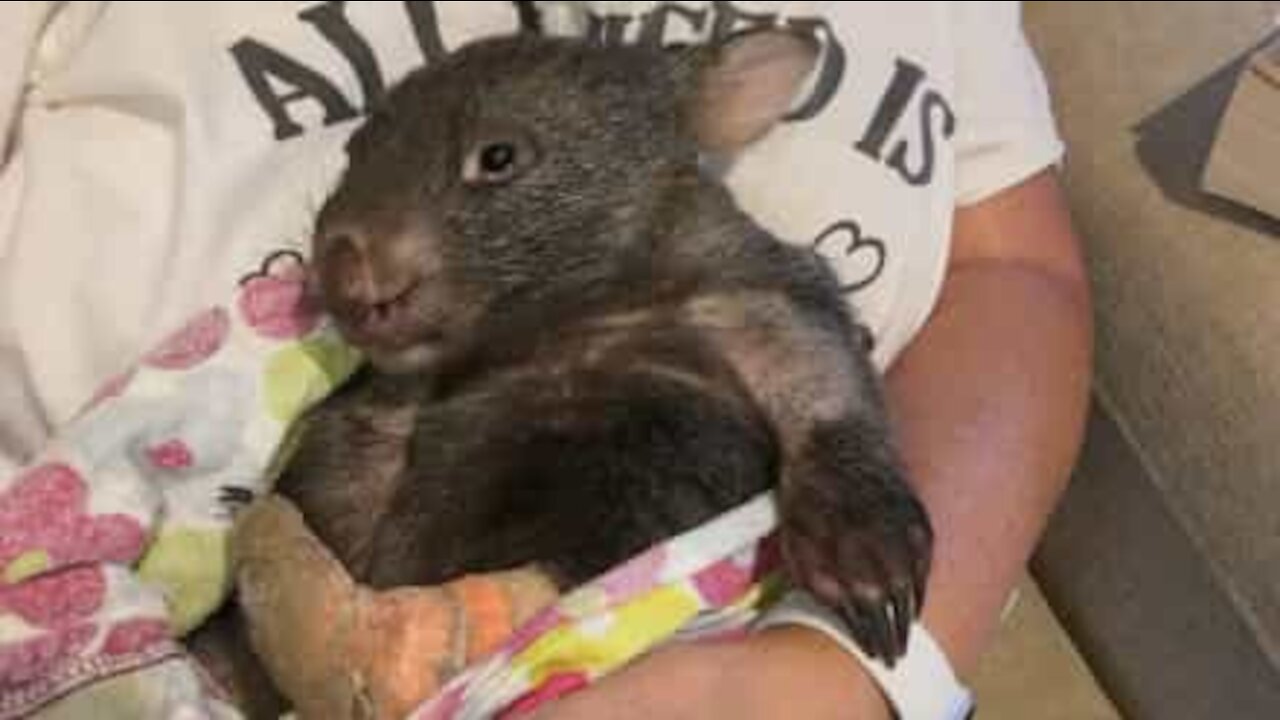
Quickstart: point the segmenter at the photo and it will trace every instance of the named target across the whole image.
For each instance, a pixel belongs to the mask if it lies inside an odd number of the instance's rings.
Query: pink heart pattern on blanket
[[[6,529],[0,539],[0,585],[15,583],[53,567],[63,567],[85,562],[111,562],[127,564],[136,560],[146,546],[147,534],[137,520],[128,516],[115,514],[96,516],[87,511],[88,486],[75,470],[63,464],[48,464],[30,470],[0,496],[0,526]]]

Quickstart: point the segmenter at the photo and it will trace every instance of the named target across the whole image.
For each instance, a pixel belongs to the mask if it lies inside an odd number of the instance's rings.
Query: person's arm
[[[1069,477],[1082,439],[1091,377],[1092,325],[1088,283],[1080,248],[1055,177],[1047,173],[957,214],[953,254],[940,303],[929,325],[889,373],[890,404],[911,478],[929,508],[938,538],[930,597],[924,618],[961,674],[972,673]]]
[[[973,674],[1045,524],[1070,475],[1081,439],[1090,383],[1092,325],[1088,287],[1079,242],[1072,229],[1056,177],[1048,172],[957,212],[950,264],[939,301],[929,322],[888,373],[888,401],[912,482],[930,511],[936,533],[935,557],[923,619],[962,677]],[[780,627],[739,643],[675,648],[658,652],[598,686],[548,709],[543,718],[558,720],[582,718],[834,718],[870,720],[888,717],[888,711],[868,675],[851,658],[821,634],[801,627]]]

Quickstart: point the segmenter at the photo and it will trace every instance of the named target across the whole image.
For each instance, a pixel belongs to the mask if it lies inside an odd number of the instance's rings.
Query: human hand
[[[657,651],[588,689],[549,706],[534,716],[535,720],[593,720],[603,717],[620,720],[661,718],[665,720],[774,720],[779,717],[806,720],[888,720],[890,713],[873,680],[854,659],[820,633],[806,628],[789,626],[767,630],[743,640],[673,646]]]

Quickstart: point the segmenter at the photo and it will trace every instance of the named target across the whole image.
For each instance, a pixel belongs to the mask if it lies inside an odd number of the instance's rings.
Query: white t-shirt
[[[201,308],[221,301],[275,249],[306,249],[311,217],[342,166],[341,142],[386,85],[430,58],[476,36],[512,31],[518,22],[514,4],[502,2],[105,2],[0,4],[0,143],[13,123],[0,179],[0,475],[38,452],[48,435],[82,406],[99,384]],[[784,240],[815,247],[834,263],[850,298],[878,338],[877,362],[886,367],[926,321],[942,284],[954,208],[982,199],[1054,163],[1061,153],[1040,71],[1021,33],[1017,2],[590,2],[544,4],[554,31],[595,32],[604,42],[656,37],[679,41],[739,30],[758,22],[784,22],[814,32],[824,45],[821,68],[796,106],[796,119],[748,152],[731,170],[728,180],[747,210]]]

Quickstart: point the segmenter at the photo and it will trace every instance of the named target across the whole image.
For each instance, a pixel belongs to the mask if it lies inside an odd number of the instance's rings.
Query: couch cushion
[[[1273,720],[1280,705],[1280,678],[1215,567],[1175,513],[1126,438],[1104,412],[1097,411],[1092,419],[1077,479],[1061,505],[1036,557],[1035,571],[1054,610],[1101,684],[1127,717],[1136,720],[1203,720],[1219,718]]]
[[[1101,689],[1035,583],[1029,580],[1022,584],[1002,623],[991,649],[984,657],[978,672],[970,679],[978,710],[977,716],[987,720],[1122,720],[1117,710]]]
[[[1262,41],[1280,10],[1280,2],[1030,2],[1027,26],[1045,62],[1068,149],[1067,184],[1090,258],[1098,316],[1097,394],[1138,460],[1136,466],[1096,465],[1089,471],[1116,475],[1090,482],[1152,482],[1163,510],[1189,542],[1163,550],[1142,544],[1143,551],[1159,553],[1125,565],[1136,572],[1153,563],[1204,563],[1225,608],[1245,627],[1271,672],[1262,676],[1280,693],[1280,388],[1280,224],[1201,197],[1194,189],[1223,103],[1231,92],[1233,63]],[[1188,599],[1161,595],[1159,585],[1098,591],[1076,603],[1136,603],[1152,614]],[[1071,563],[1124,563],[1137,547],[1091,548],[1111,555],[1086,558],[1061,547],[1055,558],[1045,558],[1046,571],[1065,579]],[[1222,682],[1211,661],[1224,647],[1186,648],[1201,657],[1206,681]],[[1075,512],[1071,526],[1054,532],[1087,537],[1089,518]],[[1170,704],[1167,714],[1141,714],[1136,717],[1202,717]],[[1111,652],[1144,653],[1141,645]],[[1161,673],[1157,657],[1148,672]]]

